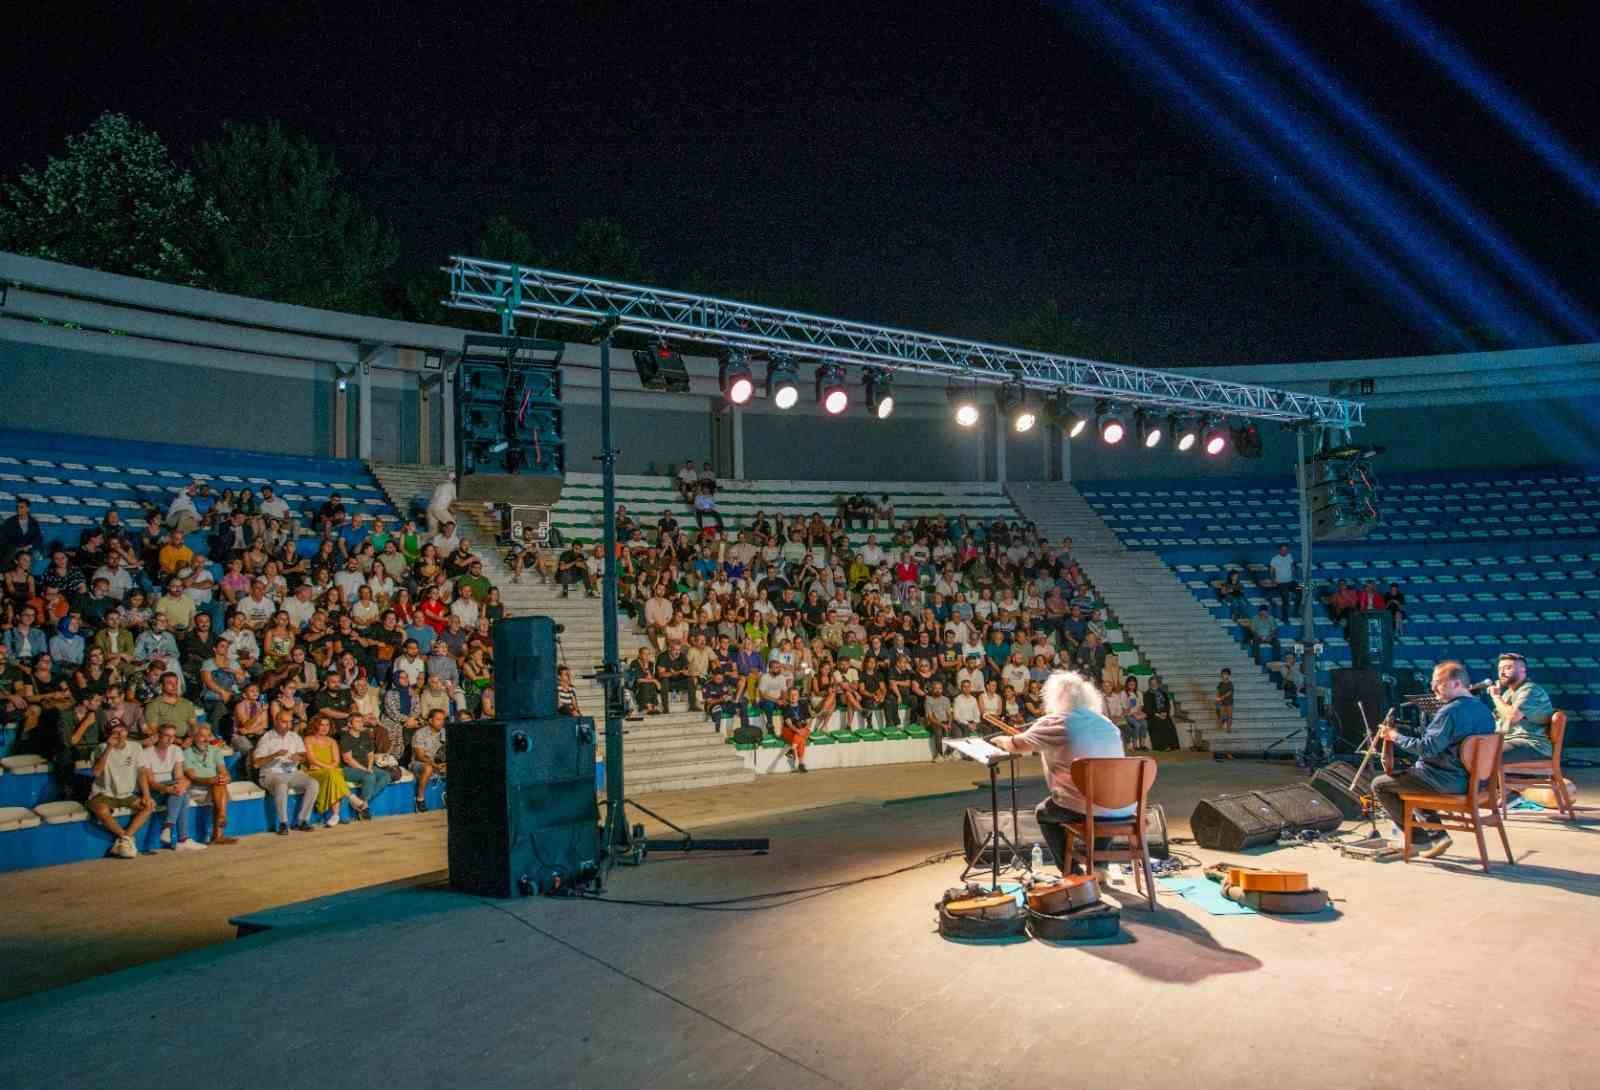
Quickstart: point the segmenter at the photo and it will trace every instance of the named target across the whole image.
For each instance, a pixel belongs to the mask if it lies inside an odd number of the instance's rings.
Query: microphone
[[[1497,683],[1492,679],[1487,679],[1469,686],[1469,692],[1474,693],[1483,692]]]

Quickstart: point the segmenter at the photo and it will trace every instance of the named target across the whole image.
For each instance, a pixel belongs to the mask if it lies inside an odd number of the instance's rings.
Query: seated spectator
[[[352,808],[358,820],[371,820],[370,805],[392,781],[392,775],[385,767],[377,763],[379,756],[374,735],[368,727],[368,718],[358,714],[350,717],[337,739],[344,777],[354,788],[356,795],[352,800]]]
[[[1227,607],[1231,618],[1236,621],[1248,616],[1248,606],[1245,587],[1241,581],[1239,570],[1229,570],[1225,580],[1213,583],[1219,601]]]
[[[702,485],[699,493],[694,499],[693,504],[697,528],[703,531],[705,522],[709,517],[714,523],[717,531],[721,533],[725,526],[723,517],[717,510],[713,487]]]
[[[191,786],[189,796],[191,804],[210,804],[213,812],[212,834],[208,843],[212,845],[231,845],[237,843],[237,839],[226,834],[229,801],[228,786],[230,779],[223,756],[223,746],[213,737],[210,726],[201,723],[196,730],[190,745],[184,752],[184,774]]]
[[[1393,630],[1395,637],[1399,637],[1402,633],[1404,622],[1407,616],[1405,608],[1406,596],[1400,589],[1397,583],[1391,582],[1384,597],[1384,606],[1389,610],[1393,624]]]
[[[640,713],[648,715],[666,714],[666,707],[661,685],[656,673],[654,660],[641,654],[640,658],[633,664],[631,687],[636,706]]]
[[[171,579],[183,568],[192,566],[194,562],[194,553],[187,545],[184,538],[185,531],[173,529],[168,536],[167,543],[160,550],[158,556],[158,570],[163,580]]]
[[[951,731],[957,738],[978,733],[981,722],[981,710],[971,678],[964,678],[959,681],[959,693],[952,702],[952,718]]]
[[[674,484],[683,502],[690,504],[699,490],[699,474],[692,459],[686,459],[682,467],[678,469],[674,477]]]
[[[1331,619],[1336,623],[1342,623],[1348,613],[1355,609],[1359,599],[1357,593],[1346,580],[1338,580],[1337,587],[1321,596]]]
[[[165,798],[165,810],[160,842],[171,849],[188,851],[202,849],[206,846],[190,840],[183,819],[190,801],[189,790],[191,785],[185,769],[185,749],[178,744],[176,730],[170,723],[157,726],[154,743],[145,749],[144,760],[145,790],[156,799]]]
[[[445,745],[445,735],[446,711],[436,709],[428,714],[424,726],[412,737],[412,759],[411,770],[415,778],[415,808],[418,813],[427,812],[425,796],[427,784],[436,776],[443,778],[447,772]]]
[[[144,717],[148,730],[157,737],[162,728],[171,726],[175,737],[187,745],[199,722],[194,704],[180,695],[180,677],[174,670],[166,669],[160,673],[160,693],[144,705]]]
[[[358,815],[366,810],[368,804],[361,797],[352,793],[344,772],[344,763],[337,739],[333,735],[333,720],[328,714],[318,713],[313,720],[311,732],[304,738],[307,758],[306,772],[317,784],[315,808],[327,812],[326,825],[331,828],[339,824],[341,819],[341,805],[347,798],[352,808]]]
[[[756,679],[755,703],[766,718],[769,733],[777,734],[779,723],[775,722],[775,716],[780,716],[785,696],[792,687],[784,666],[781,662],[774,660],[769,662]]]
[[[953,704],[945,694],[942,681],[934,676],[927,684],[928,691],[922,702],[922,724],[929,731],[932,760],[936,762],[944,759],[943,742],[954,726]]]
[[[1150,747],[1149,720],[1140,696],[1138,678],[1130,675],[1124,682],[1124,694],[1127,704],[1126,717],[1128,748],[1132,750],[1141,750],[1148,751]]]
[[[81,616],[76,613],[70,613],[56,624],[56,634],[51,637],[48,647],[49,655],[59,670],[73,670],[82,665],[85,659],[86,643],[81,627]]]
[[[200,528],[202,520],[195,501],[200,493],[200,486],[195,482],[191,482],[183,491],[177,494],[169,504],[162,521],[166,528],[174,533],[181,545],[182,536]],[[176,565],[171,570],[176,570]]]
[[[1244,631],[1247,642],[1252,651],[1252,658],[1263,646],[1269,649],[1273,660],[1281,659],[1281,643],[1277,629],[1277,623],[1272,619],[1268,607],[1263,605],[1258,610],[1254,618],[1238,621]]]
[[[248,755],[253,749],[256,743],[266,732],[269,720],[267,703],[261,699],[260,687],[253,680],[244,685],[240,696],[232,705],[228,719],[230,731],[227,740],[236,753]]]
[[[27,663],[48,653],[48,638],[43,630],[35,625],[37,613],[31,605],[24,605],[18,612],[15,623],[4,634],[3,645],[11,660],[20,663]]]
[[[114,718],[108,724],[105,742],[98,747],[91,770],[92,780],[87,807],[93,817],[114,839],[109,854],[121,858],[135,858],[138,854],[135,837],[154,812],[154,804],[144,772],[143,748],[129,740],[126,725]],[[132,817],[126,829],[119,825],[111,811],[124,808],[132,810]]]
[[[813,724],[808,703],[797,688],[790,686],[783,693],[779,709],[781,716],[780,737],[788,744],[784,754],[792,769],[801,773],[807,772],[804,758]]]
[[[287,798],[291,790],[302,792],[302,797],[294,830],[311,831],[314,827],[309,823],[317,801],[318,783],[301,768],[308,762],[303,738],[293,730],[295,718],[291,711],[280,709],[273,712],[272,727],[256,744],[250,758],[251,766],[258,770],[259,783],[273,799],[276,811],[276,830],[279,835],[288,836]]]

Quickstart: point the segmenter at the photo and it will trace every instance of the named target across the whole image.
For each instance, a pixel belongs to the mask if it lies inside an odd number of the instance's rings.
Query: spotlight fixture
[[[973,427],[978,421],[979,413],[975,396],[975,387],[971,382],[965,383],[953,381],[947,386],[947,396],[954,410],[957,424],[965,428]]]
[[[787,356],[774,356],[769,361],[766,374],[767,395],[778,409],[786,410],[794,406],[798,400],[797,371],[792,361]]]
[[[728,349],[719,366],[719,386],[725,399],[733,405],[744,405],[750,400],[754,393],[755,388],[751,369],[743,352],[737,349]]]
[[[876,368],[866,368],[863,372],[863,382],[866,401],[871,414],[878,419],[886,419],[893,413],[895,404],[892,383],[892,373]]]
[[[1069,439],[1077,438],[1086,428],[1088,419],[1085,413],[1074,407],[1072,396],[1065,391],[1059,391],[1050,397],[1048,404],[1048,419],[1063,431]]]
[[[1019,379],[1012,379],[1001,385],[996,394],[997,405],[1002,415],[1010,419],[1014,432],[1025,433],[1031,430],[1036,422],[1036,413],[1028,406],[1026,389]]]
[[[1215,456],[1221,453],[1226,447],[1228,440],[1228,432],[1219,418],[1212,416],[1207,419],[1207,423],[1201,437],[1203,450],[1209,456]]]
[[[1163,430],[1160,417],[1145,409],[1137,409],[1134,415],[1136,433],[1142,446],[1147,449],[1153,449],[1159,445],[1163,436]]]
[[[1174,414],[1169,417],[1169,429],[1174,449],[1180,452],[1187,452],[1195,446],[1199,435],[1198,424],[1192,414]]]
[[[633,351],[634,362],[642,387],[648,390],[686,393],[690,386],[686,365],[681,354],[664,340],[660,338],[653,338],[648,347]]]
[[[1102,400],[1096,403],[1097,428],[1103,442],[1114,445],[1123,439],[1126,429],[1119,411],[1107,401]]]
[[[817,365],[815,378],[816,400],[829,415],[837,415],[843,413],[848,406],[849,400],[845,384],[846,375],[843,366],[835,363],[821,363]]]

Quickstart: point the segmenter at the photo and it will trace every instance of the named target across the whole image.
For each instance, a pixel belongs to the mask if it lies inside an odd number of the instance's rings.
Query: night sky
[[[156,130],[181,154],[229,120],[279,120],[335,152],[350,187],[402,240],[401,275],[467,246],[490,214],[511,213],[544,245],[559,247],[582,218],[610,217],[643,246],[656,279],[668,285],[688,279],[802,297],[833,314],[968,335],[997,336],[1009,316],[1045,298],[1082,320],[1094,355],[1129,363],[1235,362],[1402,354],[1443,348],[1440,335],[1371,270],[1329,247],[1329,226],[1284,200],[1284,178],[1250,167],[1145,64],[1128,62],[1100,20],[1076,3],[759,4],[539,3],[407,6],[344,2],[303,9],[274,4],[15,5],[0,47],[0,175],[37,162],[104,110],[122,110]],[[1362,2],[1256,5],[1338,78],[1587,314],[1600,314],[1600,210]],[[1423,4],[1419,6],[1590,164],[1600,161],[1594,4]],[[1257,66],[1288,91],[1291,126],[1317,117],[1316,99],[1224,3],[1171,6],[1234,50],[1224,65]],[[1583,341],[1578,328],[1512,287],[1521,334],[1481,334],[1479,344]],[[1329,125],[1340,146],[1425,219],[1428,205],[1347,126]],[[1203,72],[1203,62],[1157,34],[1153,8],[1126,3],[1115,10],[1180,71]],[[1323,162],[1278,151],[1280,166],[1348,214]],[[1417,275],[1429,303],[1466,328],[1476,319],[1462,293]],[[1487,278],[1503,278],[1499,263],[1447,228],[1446,260],[1466,252]],[[1402,260],[1393,242],[1378,241],[1379,260]],[[1248,82],[1211,76],[1207,92]]]

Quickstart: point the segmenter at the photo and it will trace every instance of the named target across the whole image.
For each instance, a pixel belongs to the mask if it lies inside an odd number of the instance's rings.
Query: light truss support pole
[[[1307,423],[1344,430],[1364,424],[1362,403],[1332,397],[1118,365],[971,340],[950,338],[596,278],[457,255],[445,268],[450,277],[450,307],[494,313],[508,323],[516,316],[588,327],[613,311],[619,317],[619,330],[695,342],[712,347],[785,354],[804,361],[830,361],[987,383],[1017,380],[1035,391],[1125,401],[1163,409],[1221,414],[1246,419]]]
[[[1313,546],[1308,473],[1306,460],[1305,428],[1296,428],[1296,474],[1298,491],[1301,549],[1301,584],[1302,588],[1301,623],[1303,650],[1301,661],[1307,699],[1305,718],[1305,736],[1303,750],[1309,751],[1315,743],[1318,717],[1317,659],[1313,607],[1312,554]]]

